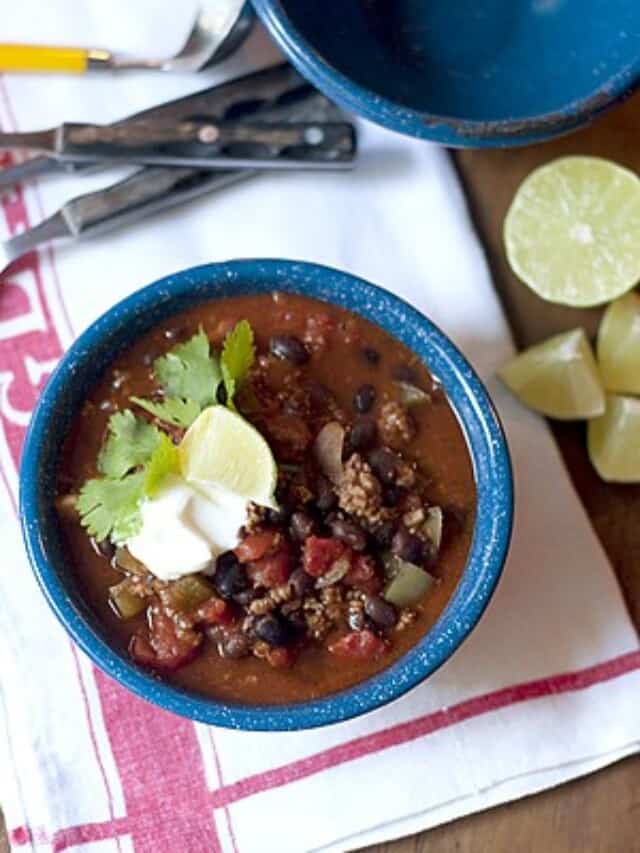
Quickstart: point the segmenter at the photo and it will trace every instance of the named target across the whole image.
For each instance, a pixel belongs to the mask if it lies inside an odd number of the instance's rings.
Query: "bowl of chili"
[[[505,436],[485,388],[461,353],[432,322],[393,294],[346,273],[314,264],[280,260],[240,260],[188,269],[152,283],[111,308],[76,340],[53,373],[34,411],[22,458],[20,500],[24,539],[35,577],[61,625],[104,672],[138,695],[170,711],[201,722],[248,730],[295,730],[336,723],[370,711],[396,699],[431,675],[452,655],[477,624],[498,583],[510,541],[513,510],[512,474]],[[237,431],[237,441],[271,455],[277,475],[272,496],[242,505],[242,527],[200,566],[197,547],[188,567],[192,533],[171,516],[167,548],[154,548],[149,518],[186,493],[184,482],[144,502],[144,525],[137,509],[109,516],[111,489],[136,489],[169,458],[182,455],[201,422],[212,419]],[[200,400],[200,409],[152,385],[160,376],[176,389],[176,370],[166,375],[168,360],[184,374],[190,359],[219,345],[226,378],[234,361],[225,359],[249,328],[256,360],[240,390],[221,380],[214,398]],[[165,571],[172,545],[183,542],[184,577]],[[202,493],[189,492],[202,519]],[[145,446],[161,447],[147,461]],[[213,370],[201,360],[193,369]]]

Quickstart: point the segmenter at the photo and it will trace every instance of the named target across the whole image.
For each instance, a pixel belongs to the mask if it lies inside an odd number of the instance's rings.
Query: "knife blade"
[[[258,117],[266,110],[270,110],[314,96],[318,93],[287,62],[263,70],[251,73],[183,97],[148,108],[116,122],[109,126],[120,127],[143,118],[155,118],[160,122],[180,121],[194,115],[207,115],[217,120],[241,120],[247,117]],[[0,171],[0,189],[23,180],[56,172],[91,172],[103,167],[100,163],[62,161],[46,156],[38,156]],[[337,119],[341,117],[337,107],[332,107],[327,114],[327,118]]]
[[[130,122],[121,127],[66,123],[48,130],[0,134],[0,149],[21,148],[44,152],[61,161],[96,160],[166,166],[186,166],[202,168],[323,169],[349,168],[353,163],[357,149],[355,130],[350,122],[312,123],[237,121],[216,121],[208,117],[196,117],[170,123],[147,119]]]

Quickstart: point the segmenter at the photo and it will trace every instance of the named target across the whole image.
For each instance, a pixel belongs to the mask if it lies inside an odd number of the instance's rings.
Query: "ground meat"
[[[278,586],[270,590],[268,594],[260,598],[254,599],[249,606],[249,610],[252,614],[259,615],[263,615],[273,610],[280,605],[290,601],[293,597],[293,590],[289,582]]]
[[[381,408],[377,423],[380,434],[384,442],[395,449],[410,441],[415,433],[415,425],[407,409],[400,403],[396,401],[388,401]]]
[[[374,527],[384,521],[385,511],[382,505],[382,487],[369,466],[358,453],[354,453],[345,464],[342,477],[337,488],[339,505],[341,509],[359,519],[369,528]]]
[[[342,607],[341,602],[336,602],[326,603],[313,596],[309,596],[304,599],[302,606],[307,631],[310,636],[317,640],[323,639],[331,630],[342,615]]]
[[[402,631],[416,620],[417,616],[417,612],[411,608],[405,607],[399,612],[399,616],[395,628],[396,631]]]

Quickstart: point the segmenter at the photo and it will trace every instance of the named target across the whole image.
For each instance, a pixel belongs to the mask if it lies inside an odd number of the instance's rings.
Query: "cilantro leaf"
[[[221,363],[221,368],[224,386],[225,394],[223,402],[231,409],[236,410],[236,407],[233,399],[236,389],[236,382],[229,372],[229,371],[225,363]]]
[[[178,450],[169,437],[164,433],[162,433],[159,441],[145,469],[145,473],[143,485],[144,494],[149,497],[153,497],[158,491],[162,481],[167,474],[177,472],[179,468]]]
[[[211,354],[209,341],[202,327],[190,340],[177,346],[165,355],[154,361],[154,374],[164,389],[168,398],[177,397],[197,405],[201,409],[215,402],[217,389],[221,378],[220,368],[217,359]]]
[[[247,319],[239,321],[225,339],[221,355],[220,363],[228,406],[233,407],[233,399],[235,392],[246,377],[255,359],[254,333]]]
[[[186,400],[176,397],[170,397],[160,402],[155,402],[137,397],[130,397],[131,401],[164,422],[180,427],[188,428],[196,418],[200,412],[200,407],[194,400]]]
[[[146,462],[151,455],[157,444],[160,433],[156,427],[137,417],[130,410],[126,410],[112,415],[109,421],[109,431],[108,436],[100,451],[97,462],[98,470],[107,477],[118,479],[126,475],[129,471]]]
[[[103,541],[109,537],[115,542],[122,542],[139,532],[142,523],[138,505],[143,494],[145,472],[137,472],[120,479],[101,478],[91,479],[84,483],[75,505],[81,517],[81,523],[96,540]]]

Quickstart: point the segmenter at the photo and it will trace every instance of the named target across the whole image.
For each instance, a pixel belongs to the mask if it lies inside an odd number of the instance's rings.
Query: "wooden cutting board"
[[[578,853],[629,853],[640,850],[640,833],[638,826],[640,799],[640,757],[635,757],[586,778],[545,793],[463,819],[452,824],[393,843],[370,848],[368,853]],[[525,346],[560,331],[582,325],[594,334],[602,309],[584,311],[552,306],[541,301],[514,277],[507,266],[501,240],[502,222],[517,186],[532,169],[561,155],[586,154],[608,157],[640,173],[640,95],[636,95],[583,131],[545,144],[520,149],[460,151],[453,155],[466,189],[472,213],[489,257],[496,285],[508,315],[518,345]],[[572,479],[617,574],[635,625],[640,628],[640,486],[613,486],[601,482],[590,465],[585,448],[583,424],[553,424],[553,430]]]

